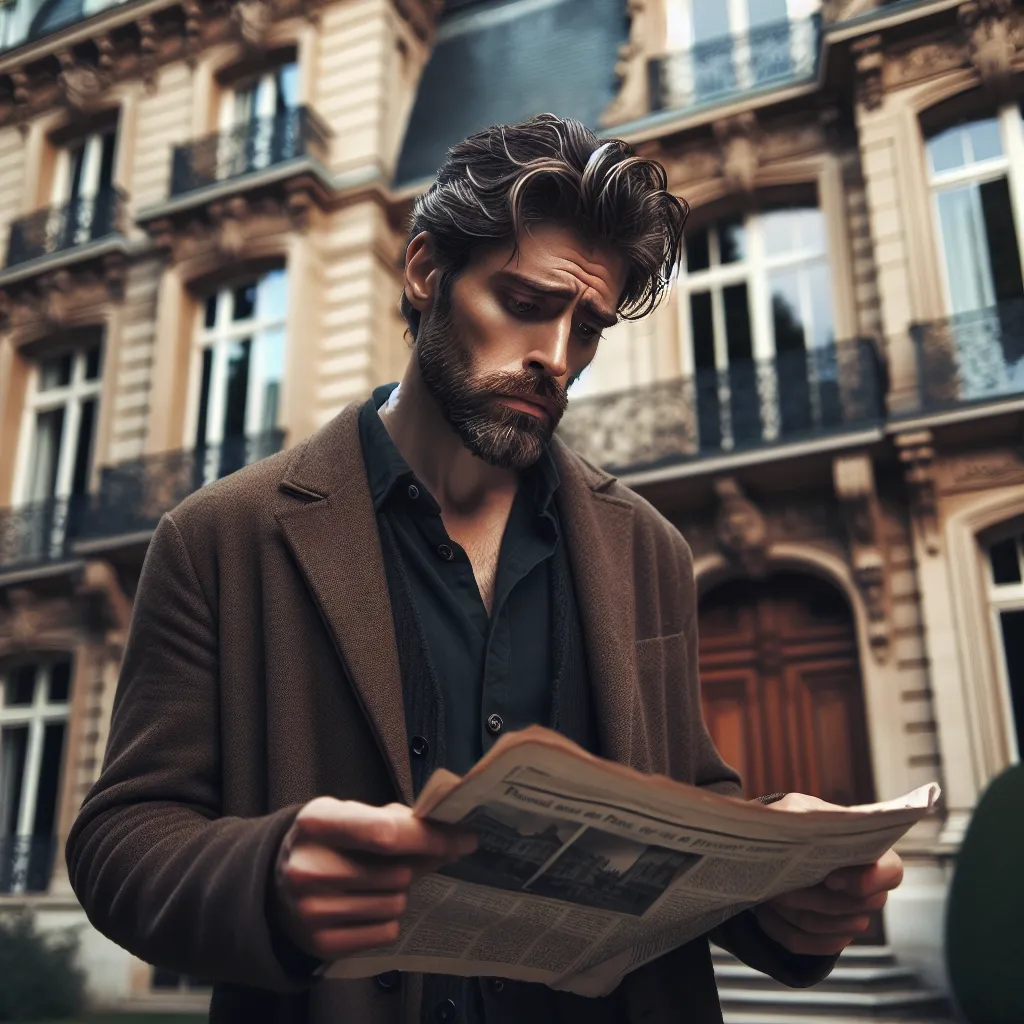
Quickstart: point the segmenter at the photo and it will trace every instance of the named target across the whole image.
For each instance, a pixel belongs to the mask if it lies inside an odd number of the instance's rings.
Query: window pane
[[[202,372],[196,435],[196,448],[203,448],[207,442],[210,404],[212,399],[211,390],[213,359],[213,349],[205,348],[202,354]]]
[[[299,104],[298,95],[298,65],[294,62],[282,66],[277,72],[277,102],[278,110],[282,112],[296,108]]]
[[[258,432],[262,434],[269,433],[277,426],[281,385],[283,378],[285,354],[285,333],[283,327],[262,335],[260,339],[263,378],[259,383],[259,393],[256,397],[259,402],[259,421]]]
[[[100,376],[102,367],[102,345],[96,345],[89,349],[85,354],[85,380],[98,380]]]
[[[720,245],[720,263],[724,265],[741,261],[746,258],[747,251],[745,226],[742,220],[738,218],[720,222],[718,229]]]
[[[752,337],[747,285],[743,283],[725,288],[723,292],[724,297],[728,355],[729,364],[752,358]]]
[[[774,209],[762,214],[760,218],[766,255],[772,257],[796,252],[825,254],[826,250],[825,221],[822,212],[815,208]]]
[[[707,2],[707,0],[700,0],[692,5],[694,41],[698,43],[730,34],[730,28],[727,3],[719,2]]]
[[[49,685],[47,698],[49,703],[67,703],[70,693],[71,663],[68,659],[52,664],[49,675]]]
[[[226,387],[226,396],[223,429],[223,438],[244,436],[245,431],[246,409],[248,385],[251,338],[243,341],[232,343],[229,348]]]
[[[0,793],[0,836],[9,836],[17,834],[19,814],[22,800],[25,764],[28,744],[28,726],[11,726],[0,729]]]
[[[996,300],[1001,302],[1024,296],[1024,291],[1013,211],[1007,178],[1001,178],[994,181],[986,182],[980,186],[981,203],[985,225]]]
[[[44,360],[40,367],[40,379],[39,390],[43,391],[58,387],[63,387],[70,384],[72,373],[72,353]]]
[[[686,233],[687,269],[688,273],[705,270],[710,266],[709,232],[706,228],[697,231]]]
[[[831,305],[831,285],[829,267],[827,263],[820,263],[809,266],[805,272],[808,277],[813,319],[811,345],[819,349],[834,343],[835,339]]]
[[[1015,724],[1018,749],[1024,749],[1024,610],[1006,611],[1000,615],[1005,661]]]
[[[260,282],[257,289],[256,310],[257,315],[265,322],[284,322],[287,312],[287,273],[283,270],[277,270],[267,274]]]
[[[208,297],[205,304],[204,319],[204,328],[209,329],[214,328],[216,324],[219,294],[215,294]]]
[[[963,142],[962,133],[957,127],[943,132],[929,140],[928,149],[933,171],[939,173],[957,168],[964,165]]]
[[[1020,563],[1018,555],[1018,543],[1017,538],[1009,538],[993,545],[990,549],[990,558],[994,582],[997,586],[1021,583]]]
[[[114,159],[116,148],[116,133],[112,131],[103,136],[102,147],[102,153],[99,183],[99,189],[103,190],[111,188],[113,184]]]
[[[58,468],[64,421],[64,407],[37,414],[34,449],[32,453],[30,501],[43,501],[53,496],[56,488]]]
[[[233,304],[232,321],[249,320],[254,315],[256,304],[257,287],[256,282],[250,282],[236,289],[233,294]]]
[[[32,831],[33,836],[47,837],[53,835],[55,829],[58,788],[64,743],[65,729],[65,722],[50,722],[45,727],[42,759],[39,771],[35,813]]]
[[[34,664],[20,666],[10,672],[5,680],[4,703],[5,707],[31,706],[34,700],[37,668]]]
[[[800,351],[806,349],[806,334],[802,316],[800,311],[799,280],[796,270],[771,275],[769,280],[770,284],[775,345],[775,352]]]
[[[929,140],[928,145],[933,171],[938,174],[1003,155],[998,118],[989,118],[953,127],[935,135]]]
[[[784,22],[788,21],[787,0],[747,0],[748,16],[751,27],[756,27]]]
[[[712,308],[712,297],[710,292],[700,292],[691,295],[690,300],[694,364],[697,369],[712,369],[716,366],[715,358],[714,335]]]
[[[1003,149],[998,118],[992,118],[976,122],[966,128],[969,156],[973,162],[980,162],[998,157],[1003,154]]]
[[[86,494],[88,490],[91,461],[92,445],[95,428],[95,422],[97,407],[96,399],[91,399],[82,403],[73,479],[72,490],[72,495],[81,495]]]
[[[978,185],[969,185],[940,193],[938,201],[941,230],[949,284],[952,312],[956,313],[986,308],[994,304],[995,299],[986,233]]]

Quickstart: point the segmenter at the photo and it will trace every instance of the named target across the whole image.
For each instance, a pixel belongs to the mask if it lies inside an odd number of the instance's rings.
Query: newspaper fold
[[[443,770],[432,775],[413,810],[423,818],[473,829],[480,838],[476,852],[415,884],[397,942],[335,962],[325,972],[327,978],[359,978],[396,970],[516,979],[594,997],[611,993],[627,973],[723,923],[743,910],[785,892],[817,884],[836,868],[873,863],[934,807],[940,791],[934,783],[890,802],[833,811],[781,811],[650,775],[594,757],[555,732],[536,726],[504,737],[463,779]]]

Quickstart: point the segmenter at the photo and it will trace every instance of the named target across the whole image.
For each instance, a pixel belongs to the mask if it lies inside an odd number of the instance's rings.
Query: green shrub
[[[34,917],[27,911],[0,914],[0,1022],[31,1022],[50,1018],[75,1017],[82,1011],[85,1000],[85,973],[74,963],[78,945],[77,929],[41,935],[36,929]]]

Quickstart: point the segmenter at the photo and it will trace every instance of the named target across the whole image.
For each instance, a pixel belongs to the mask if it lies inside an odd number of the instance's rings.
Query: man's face
[[[567,407],[567,387],[593,360],[602,330],[612,326],[627,272],[624,260],[613,251],[591,248],[570,228],[536,227],[521,239],[518,256],[510,262],[511,246],[482,248],[452,286],[450,302],[440,295],[421,322],[415,348],[422,378],[447,419],[471,452],[496,467],[521,470],[536,462]]]

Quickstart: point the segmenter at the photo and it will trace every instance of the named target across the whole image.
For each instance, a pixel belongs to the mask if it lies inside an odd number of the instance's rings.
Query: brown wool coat
[[[289,973],[286,946],[267,920],[266,903],[276,851],[301,805],[322,794],[379,805],[411,799],[411,779],[396,642],[377,531],[357,433],[358,406],[354,404],[306,442],[201,490],[163,518],[153,537],[141,578],[101,776],[84,801],[65,848],[71,883],[90,920],[100,931],[145,961],[215,982],[210,1019],[218,1024],[307,1024],[310,978]],[[681,536],[650,505],[555,442],[561,480],[558,501],[577,592],[603,749],[614,760],[728,794],[738,793],[737,776],[719,759],[702,722],[697,671],[695,590],[690,550]],[[703,938],[628,976],[632,1022],[721,1022],[707,940]],[[748,962],[792,985],[812,984],[828,974],[834,959],[794,958],[762,936],[749,917],[741,917],[715,936]],[[409,975],[398,989],[385,991],[371,979],[347,983],[345,1022],[356,1024],[417,1024],[420,980]]]

